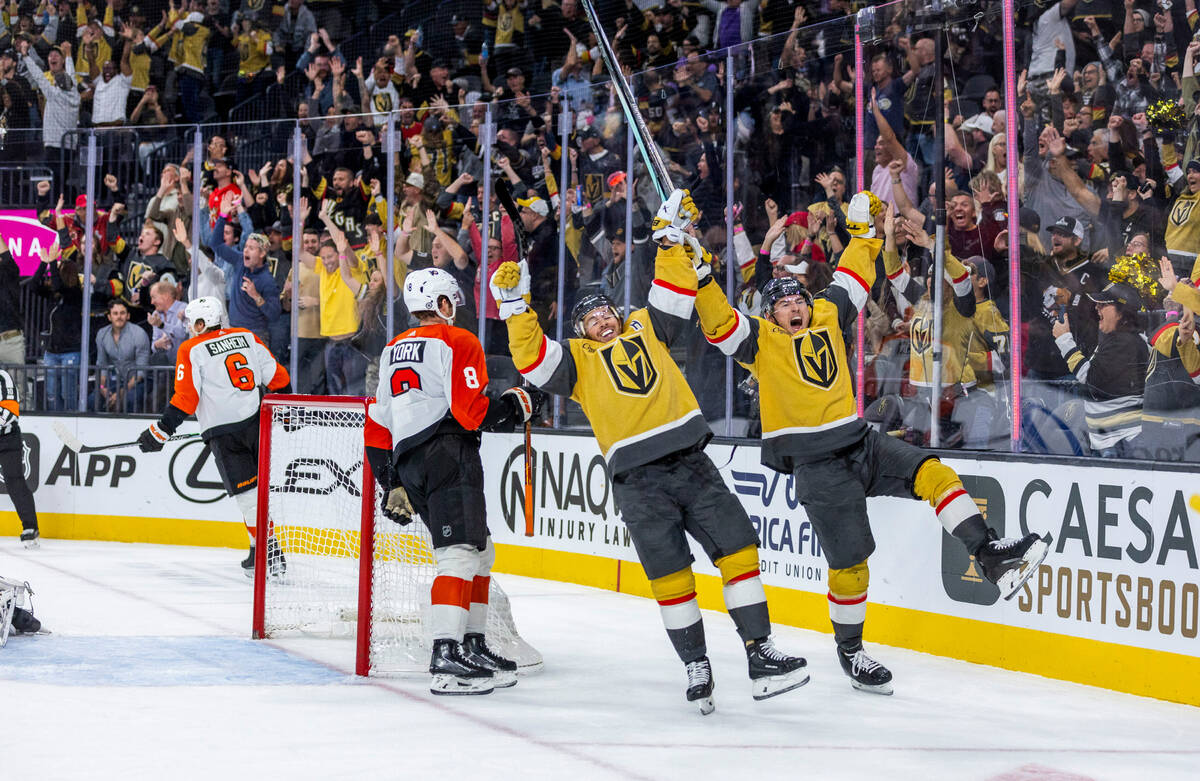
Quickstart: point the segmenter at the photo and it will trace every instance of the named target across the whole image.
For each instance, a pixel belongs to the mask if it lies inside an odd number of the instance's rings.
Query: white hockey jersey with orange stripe
[[[434,436],[438,431],[471,432],[479,429],[488,411],[490,400],[485,394],[488,378],[485,356],[481,345],[474,333],[455,326],[436,324],[414,327],[403,332],[385,346],[380,359],[379,382],[374,401],[369,405],[365,431],[365,445],[391,450],[396,457]]]
[[[0,368],[0,434],[5,434],[15,429],[19,418],[19,402],[17,386],[12,377],[6,370]]]
[[[289,375],[285,368],[278,363],[268,348],[250,331],[240,328],[229,328],[211,331],[188,339],[179,348],[172,405],[187,414],[196,414],[205,440],[258,416],[261,397],[259,386],[264,385],[270,390],[277,390],[289,384]]]

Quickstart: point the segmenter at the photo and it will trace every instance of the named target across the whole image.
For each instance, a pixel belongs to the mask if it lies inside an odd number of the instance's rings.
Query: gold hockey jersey
[[[947,250],[944,260],[945,278],[953,293],[943,297],[943,308],[941,342],[942,371],[941,381],[944,386],[959,383],[964,387],[973,387],[976,382],[974,371],[968,359],[968,354],[975,330],[973,319],[975,312],[975,302],[968,269]],[[888,271],[889,281],[897,293],[913,304],[915,312],[910,324],[910,351],[909,378],[911,383],[919,387],[931,387],[933,383],[934,311],[931,291],[912,278],[896,259],[885,263],[885,268],[898,267],[897,271]]]
[[[974,332],[968,350],[968,363],[973,371],[978,386],[990,392],[994,388],[996,376],[1004,372],[1009,348],[1009,327],[1007,322],[993,300],[988,300],[977,303],[976,311],[973,318]]]
[[[1200,207],[1200,193],[1192,193],[1186,189],[1172,204],[1168,212],[1165,230],[1165,242],[1169,254],[1182,258],[1194,258],[1200,250]]]
[[[793,335],[768,320],[739,313],[729,305],[719,285],[707,282],[698,289],[696,305],[704,335],[714,345],[748,369],[758,381],[762,422],[762,463],[781,472],[791,472],[798,464],[822,458],[832,451],[853,444],[866,435],[866,424],[857,415],[852,372],[848,361],[845,335],[866,302],[875,277],[875,263],[883,240],[854,237],[844,251],[829,287],[815,299],[809,326]]]
[[[551,393],[570,397],[582,406],[613,476],[679,451],[707,443],[712,433],[688,384],[670,354],[670,346],[685,333],[696,295],[696,277],[688,256],[680,246],[658,251],[655,279],[650,290],[647,307],[634,311],[623,325],[621,335],[605,344],[582,337],[556,342],[545,336],[532,309],[511,317],[506,321],[513,360],[526,380]]]

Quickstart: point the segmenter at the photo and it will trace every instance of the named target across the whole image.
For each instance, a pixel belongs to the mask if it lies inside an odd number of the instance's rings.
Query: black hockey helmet
[[[608,307],[617,321],[621,320],[620,313],[615,304],[609,297],[597,292],[584,295],[578,299],[573,308],[571,315],[571,319],[576,335],[583,338],[586,334],[583,321],[589,313],[599,308]]]
[[[813,303],[813,297],[804,284],[794,277],[789,276],[772,279],[762,290],[762,317],[774,321],[773,316],[775,305],[779,300],[791,296],[798,295],[803,297],[811,310]]]

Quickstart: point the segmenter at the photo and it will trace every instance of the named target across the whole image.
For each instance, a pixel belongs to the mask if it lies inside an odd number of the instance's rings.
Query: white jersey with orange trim
[[[484,351],[476,336],[468,330],[445,324],[433,324],[408,329],[397,336],[382,351],[379,369],[379,382],[373,402],[369,405],[365,433],[366,445],[391,450],[395,457],[412,449],[440,431],[458,433],[478,431],[483,422],[491,402],[485,394],[488,376]]]
[[[0,434],[6,434],[14,430],[17,426],[19,415],[19,402],[17,386],[12,377],[6,370],[0,368]]]
[[[269,390],[279,390],[289,383],[288,371],[280,365],[267,347],[250,331],[240,328],[229,328],[210,331],[187,340],[179,348],[175,379],[175,390],[170,404],[184,413],[197,415],[203,437],[207,439],[257,416],[261,397],[259,386],[265,385]]]

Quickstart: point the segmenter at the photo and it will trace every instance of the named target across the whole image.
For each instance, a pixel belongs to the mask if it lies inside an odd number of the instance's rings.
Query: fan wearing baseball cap
[[[1050,410],[1074,395],[1077,383],[1074,375],[1057,346],[1051,329],[1064,313],[1069,315],[1070,330],[1082,354],[1090,354],[1096,347],[1098,335],[1095,306],[1088,294],[1097,294],[1108,281],[1106,268],[1090,259],[1081,249],[1085,226],[1074,217],[1063,215],[1046,228],[1050,234],[1050,256],[1037,261],[1022,271],[1022,310],[1028,341],[1025,353],[1025,375],[1033,396],[1040,397]]]
[[[1096,349],[1087,355],[1077,347],[1067,314],[1053,324],[1052,332],[1059,350],[1082,390],[1089,442],[1094,455],[1108,458],[1132,457],[1134,440],[1141,432],[1143,398],[1149,351],[1140,331],[1141,298],[1133,288],[1123,283],[1109,282],[1097,293],[1088,295],[1095,305],[1099,334]]]

